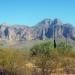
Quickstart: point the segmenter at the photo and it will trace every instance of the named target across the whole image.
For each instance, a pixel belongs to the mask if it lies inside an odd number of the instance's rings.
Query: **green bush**
[[[51,42],[45,42],[43,43],[42,43],[38,45],[34,45],[31,49],[31,53],[35,55],[42,55],[40,54],[49,55],[53,50],[53,46]]]
[[[59,53],[59,54],[63,55],[67,55],[71,53],[72,51],[72,46],[70,44],[66,44],[66,42],[61,42],[57,45],[57,49]]]

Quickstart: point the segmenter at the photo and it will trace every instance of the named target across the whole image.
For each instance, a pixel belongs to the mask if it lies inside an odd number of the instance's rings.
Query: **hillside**
[[[55,18],[57,19],[52,20],[47,18],[48,19],[43,19],[45,20],[41,21],[35,25],[31,27],[29,27],[25,25],[14,25],[10,26],[5,24],[1,24],[0,27],[0,44],[2,41],[2,44],[6,44],[9,45],[7,44],[13,45],[18,44],[20,41],[20,43],[24,43],[24,44],[28,41],[30,41],[35,40],[33,41],[38,40],[42,40],[53,39],[54,35],[53,35],[55,31],[55,39],[58,41],[63,40],[67,40],[72,42],[73,44],[75,41],[75,28],[69,23],[64,23],[59,19]]]

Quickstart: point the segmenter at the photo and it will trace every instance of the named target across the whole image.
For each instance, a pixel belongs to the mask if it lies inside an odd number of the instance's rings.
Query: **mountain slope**
[[[40,40],[53,39],[54,35],[54,31],[55,33],[55,39],[57,40],[62,39],[66,39],[71,40],[75,42],[75,29],[72,25],[68,23],[64,24],[63,23],[60,19],[56,19],[52,20],[47,18],[48,19],[45,19],[42,21],[38,23],[34,26],[33,27],[29,27],[24,25],[16,25],[10,26],[2,24],[4,25],[0,25],[0,41],[4,41],[10,44],[11,43],[12,44],[13,42],[13,44],[19,41],[24,41],[35,40],[39,39]]]

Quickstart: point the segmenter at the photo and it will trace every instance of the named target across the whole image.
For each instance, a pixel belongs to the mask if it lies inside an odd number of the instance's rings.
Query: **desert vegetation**
[[[53,75],[57,74],[58,75],[62,75],[67,74],[67,75],[71,74],[75,74],[75,51],[73,47],[69,44],[64,43],[66,42],[60,42],[59,45],[58,43],[56,48],[53,47],[53,43],[52,43],[49,41],[45,42],[47,41],[40,43],[39,43],[35,45],[29,50],[20,50],[12,48],[1,48],[0,51],[0,75]]]

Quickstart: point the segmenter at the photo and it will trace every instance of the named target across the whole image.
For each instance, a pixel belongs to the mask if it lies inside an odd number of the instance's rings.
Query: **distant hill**
[[[64,24],[60,19],[53,19],[55,20],[47,19],[43,19],[45,20],[41,21],[34,26],[30,27],[23,25],[16,25],[10,26],[5,24],[1,24],[0,27],[0,42],[3,42],[4,40],[4,43],[11,44],[13,44],[17,42],[23,41],[24,43],[24,41],[37,40],[42,40],[53,39],[54,35],[53,35],[55,31],[55,38],[57,41],[61,40],[65,40],[63,39],[68,40],[75,42],[75,29],[71,24],[67,23]]]

